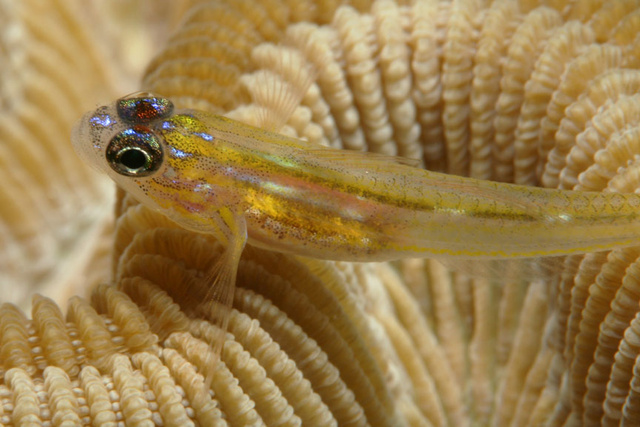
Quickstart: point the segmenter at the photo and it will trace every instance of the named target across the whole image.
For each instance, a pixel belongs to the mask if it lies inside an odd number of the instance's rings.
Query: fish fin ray
[[[360,168],[367,168],[373,171],[389,171],[389,169],[393,169],[393,165],[397,165],[414,167],[419,168],[421,160],[397,156],[387,155],[380,153],[318,147],[307,149],[307,152],[314,157],[333,162],[338,162],[342,164],[351,164],[355,167]]]
[[[540,256],[542,257],[520,258],[484,259],[435,258],[435,259],[451,271],[468,277],[472,279],[482,279],[491,281],[502,282],[506,280],[519,280],[525,282],[530,282],[538,280],[543,280],[547,281],[558,277],[563,267],[566,256]]]
[[[215,370],[210,366],[221,361],[221,355],[226,337],[236,283],[238,265],[247,239],[246,225],[243,217],[232,213],[227,209],[215,214],[213,219],[223,231],[227,238],[226,246],[223,253],[207,272],[203,279],[209,288],[203,300],[197,307],[195,312],[196,316],[205,319],[214,326],[213,333],[208,337],[209,347],[206,363],[209,367],[205,376],[205,385],[210,388]]]

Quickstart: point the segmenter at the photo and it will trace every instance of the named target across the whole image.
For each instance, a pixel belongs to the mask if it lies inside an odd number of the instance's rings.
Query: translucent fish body
[[[633,194],[579,192],[520,186],[435,173],[407,165],[392,157],[325,148],[200,111],[168,111],[134,126],[131,118],[121,118],[113,105],[87,114],[74,130],[73,141],[77,150],[92,165],[106,172],[124,189],[134,194],[140,202],[161,212],[184,227],[227,239],[218,221],[211,220],[223,207],[226,213],[244,218],[249,244],[278,251],[324,259],[347,261],[379,261],[413,257],[516,258],[549,256],[597,251],[640,243],[640,196]],[[153,139],[156,145],[154,170],[146,176],[125,175],[110,167],[106,152],[110,143],[123,132],[118,148],[132,141]]]

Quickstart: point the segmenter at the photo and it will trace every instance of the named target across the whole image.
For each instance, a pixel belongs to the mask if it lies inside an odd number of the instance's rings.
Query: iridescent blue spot
[[[115,121],[107,114],[103,114],[99,115],[95,115],[89,119],[90,123],[94,125],[98,125],[104,127],[108,127],[115,123]]]
[[[192,157],[192,153],[188,153],[178,149],[174,147],[170,147],[171,152],[172,156],[178,158],[182,159]]]
[[[194,187],[193,191],[196,192],[208,192],[212,191],[212,188],[210,184],[198,184]]]
[[[209,141],[211,141],[215,138],[211,135],[203,132],[194,132],[194,135],[197,136],[201,137],[203,139]]]

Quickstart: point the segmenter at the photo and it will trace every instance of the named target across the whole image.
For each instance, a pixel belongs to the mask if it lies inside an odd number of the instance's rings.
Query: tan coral
[[[22,285],[67,280],[90,285],[86,267],[113,284],[96,286],[90,299],[72,298],[65,313],[49,298],[34,296],[30,320],[18,307],[7,303],[0,308],[0,423],[11,426],[29,422],[194,425],[610,425],[633,422],[640,410],[637,248],[569,257],[559,263],[558,275],[526,285],[529,278],[517,273],[468,278],[429,260],[364,266],[302,259],[247,247],[243,254],[230,324],[220,363],[208,363],[209,342],[217,331],[193,310],[206,291],[202,278],[221,250],[211,236],[190,233],[119,192],[115,201],[115,224],[111,230],[103,203],[112,203],[102,181],[86,172],[66,141],[73,120],[97,101],[85,95],[114,97],[113,89],[135,66],[130,55],[98,50],[99,39],[125,45],[132,32],[91,24],[97,10],[121,26],[132,5],[71,7],[67,2],[26,2],[20,7],[2,3],[0,125],[2,271]],[[638,148],[640,70],[637,3],[633,1],[511,1],[363,0],[339,7],[339,1],[248,0],[193,1],[163,5],[186,18],[171,36],[166,29],[176,21],[160,9],[133,9],[159,21],[145,29],[147,48],[160,39],[168,39],[147,67],[140,87],[171,96],[177,106],[206,109],[256,123],[289,119],[285,131],[325,145],[417,157],[430,169],[507,181],[601,191],[636,191],[640,183]],[[299,108],[291,104],[312,71],[317,74]],[[210,390],[202,376],[214,371]],[[264,89],[278,86],[279,100]]]
[[[471,116],[470,120],[471,136],[469,147],[471,162],[470,176],[482,179],[492,179],[492,148],[495,132],[493,124],[496,114],[494,106],[500,94],[500,81],[502,74],[502,59],[506,54],[508,43],[522,18],[517,2],[499,1],[492,3],[488,10],[476,45],[478,50],[474,59],[473,79],[470,97]]]
[[[0,196],[2,201],[0,235],[3,255],[0,262],[3,300],[15,301],[27,308],[31,292],[38,291],[53,295],[61,305],[72,295],[86,292],[86,283],[103,275],[107,265],[99,264],[110,244],[112,220],[106,213],[113,200],[108,182],[82,165],[68,143],[71,127],[83,111],[135,87],[131,76],[126,76],[123,70],[140,66],[117,55],[119,44],[124,44],[123,34],[114,35],[100,15],[108,9],[99,4],[72,0],[68,2],[2,2],[0,9],[3,22],[0,38],[0,54],[2,58],[0,103],[2,107],[0,118],[2,141],[0,178],[4,184]],[[94,268],[90,271],[83,270],[85,265],[93,262]],[[130,16],[135,16],[135,8],[129,8]],[[145,55],[138,52],[137,59],[144,60]],[[120,27],[124,34],[132,29]],[[148,37],[137,37],[141,42]]]

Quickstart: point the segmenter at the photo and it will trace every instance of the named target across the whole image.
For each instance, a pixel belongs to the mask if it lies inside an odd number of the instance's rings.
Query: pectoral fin
[[[243,216],[233,213],[228,209],[224,209],[217,212],[212,219],[226,238],[226,247],[219,259],[211,266],[204,278],[209,288],[205,297],[196,310],[196,314],[210,322],[214,327],[215,333],[208,337],[210,349],[206,363],[210,365],[219,362],[226,335],[232,304],[236,281],[238,265],[242,252],[247,240],[246,224]],[[214,369],[208,369],[205,383],[208,388],[211,384]]]

